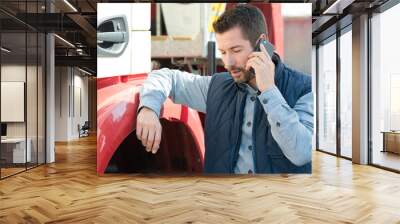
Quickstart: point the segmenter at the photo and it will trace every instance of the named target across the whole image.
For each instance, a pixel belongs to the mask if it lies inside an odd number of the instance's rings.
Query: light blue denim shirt
[[[277,87],[272,88],[263,92],[257,96],[256,92],[253,88],[246,84],[248,92],[246,99],[239,156],[235,169],[235,173],[254,173],[254,161],[252,149],[252,136],[255,100],[260,100],[268,103],[262,103],[264,110],[268,115],[268,122],[270,123],[272,135],[282,150],[283,154],[295,165],[300,166],[305,164],[311,161],[311,155],[313,127],[313,94],[309,93],[305,95],[298,100],[293,108],[288,105]],[[186,105],[194,109],[202,112],[206,112],[207,93],[212,76],[201,76],[185,72],[164,68],[162,69],[153,71],[149,74],[140,91],[140,103],[139,108],[144,106],[149,108],[156,112],[158,116],[161,108],[168,95],[174,103]]]
[[[252,138],[252,134],[254,123],[253,125],[255,107],[255,103],[257,99],[257,91],[253,89],[250,85],[246,84],[242,84],[246,86],[247,93],[244,111],[243,113],[242,134],[240,144],[239,152],[239,156],[235,167],[234,172],[239,174],[248,173],[254,173],[253,143]]]

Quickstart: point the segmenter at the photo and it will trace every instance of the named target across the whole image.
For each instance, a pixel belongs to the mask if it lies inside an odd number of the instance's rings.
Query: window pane
[[[1,47],[8,50],[1,50],[1,104],[0,108],[1,112],[1,122],[4,130],[2,134],[1,145],[1,176],[2,178],[25,170],[26,161],[30,162],[30,144],[26,142],[26,133],[25,106],[26,76],[26,32],[21,32],[17,33],[11,32],[1,34]]]
[[[352,34],[351,30],[340,37],[340,66],[341,70],[340,85],[340,109],[341,131],[341,155],[351,158],[352,156]]]
[[[312,47],[312,70],[311,68],[312,74],[312,90],[314,93],[314,95],[317,91],[316,90],[316,63],[317,65],[316,58],[316,47],[314,44]],[[314,125],[314,129],[312,141],[312,149],[315,150],[316,148],[316,133],[315,131],[316,129]],[[314,124],[316,124],[316,109],[314,106]],[[316,100],[314,96],[314,105],[316,105]]]
[[[38,160],[38,164],[42,164],[45,163],[45,55],[46,57],[45,50],[45,36],[43,33],[39,33],[38,54],[39,61],[38,68]]]
[[[371,113],[372,117],[372,140],[373,146],[372,163],[398,170],[400,170],[400,113],[399,109],[400,83],[400,64],[398,60],[398,54],[400,51],[400,45],[398,41],[400,38],[400,33],[392,27],[398,27],[398,21],[400,21],[400,3],[392,8],[380,14],[374,15],[372,19],[372,78],[371,82],[372,88],[372,109]]]
[[[38,74],[37,65],[38,58],[37,55],[37,32],[28,32],[27,35],[28,50],[27,75],[27,82],[26,80],[27,88],[27,109],[27,138],[31,153],[28,155],[32,158],[29,158],[28,167],[32,167],[37,165],[37,115],[38,117],[37,110],[37,72]]]
[[[327,152],[336,153],[336,40],[334,40],[322,45],[318,49],[318,66],[319,64],[318,73],[319,77],[318,82],[318,105],[319,120],[318,139],[318,145],[319,149]]]

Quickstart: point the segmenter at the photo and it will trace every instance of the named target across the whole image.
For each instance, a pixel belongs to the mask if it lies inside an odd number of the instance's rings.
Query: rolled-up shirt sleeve
[[[268,116],[268,122],[270,123],[272,136],[281,148],[284,155],[295,165],[300,166],[305,164],[311,161],[313,127],[314,123],[313,115],[314,111],[313,104],[313,93],[311,92],[306,94],[300,98],[297,101],[293,108],[289,106],[277,87],[276,86],[261,93],[258,97],[264,109]]]
[[[211,76],[202,76],[177,70],[173,70],[166,68],[152,71],[144,82],[140,92],[140,104],[138,108],[139,109],[145,106],[153,110],[159,117],[161,108],[167,97],[170,97],[174,103],[186,105],[198,111],[205,112],[208,88],[211,81]]]

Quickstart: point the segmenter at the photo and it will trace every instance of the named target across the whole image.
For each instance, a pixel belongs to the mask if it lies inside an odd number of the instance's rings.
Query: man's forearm
[[[139,111],[142,107],[146,107],[153,110],[159,118],[161,108],[166,99],[169,95],[171,91],[172,87],[172,71],[168,69],[162,69],[153,71],[152,71],[144,82],[142,87],[140,91],[140,104],[138,108]]]
[[[140,94],[140,101],[139,109],[144,106],[154,110],[159,117],[160,110],[167,97],[170,97],[174,103],[186,105],[198,111],[205,112],[206,104],[206,99],[209,85],[211,81],[211,76],[201,76],[177,70],[172,70],[165,68],[164,69],[152,71],[146,80],[143,84]]]
[[[285,156],[293,163],[298,166],[303,165],[311,161],[312,142],[313,124],[313,97],[311,92],[300,99],[293,108],[288,105],[278,89],[275,87],[262,93],[259,97],[265,111],[268,115],[268,121],[270,124],[272,134],[275,140],[281,148]]]

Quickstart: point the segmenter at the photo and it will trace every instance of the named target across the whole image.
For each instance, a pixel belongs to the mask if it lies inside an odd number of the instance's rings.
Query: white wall
[[[73,92],[74,96],[71,97],[73,97],[75,106],[74,107],[75,113],[72,113],[71,128],[72,126],[71,133],[70,133],[74,139],[79,137],[78,128],[78,123],[81,127],[83,125],[85,121],[88,121],[88,78],[80,75],[84,73],[81,73],[75,69],[74,72],[74,84],[73,82],[75,92]],[[76,106],[81,106],[81,114],[78,107]],[[80,93],[78,93],[78,90],[80,90]],[[81,102],[78,101],[80,100]]]
[[[70,81],[68,80],[70,79],[69,75],[69,71],[68,67],[56,67],[55,70],[55,141],[68,141],[68,132],[69,102],[68,90]]]
[[[88,78],[83,76],[84,74],[75,68],[69,67],[56,67],[56,75],[55,108],[55,117],[56,121],[55,127],[56,131],[55,136],[55,141],[68,141],[79,138],[78,128],[78,124],[83,125],[88,119]],[[79,105],[81,105],[82,112],[79,111]]]
[[[1,80],[4,81],[18,81],[25,82],[25,79],[26,69],[25,65],[11,64],[7,65],[2,65],[1,68]],[[8,123],[7,124],[7,137],[25,137],[25,122],[10,122]],[[1,108],[1,110],[7,110],[7,108]]]
[[[25,77],[26,73],[26,68],[29,74],[35,69],[31,66],[25,67],[25,65],[13,64],[6,64],[1,66],[1,81],[13,81],[24,82],[26,83]],[[7,122],[7,136],[10,137],[25,137],[25,130],[26,122]],[[29,97],[36,96],[36,91],[35,94],[31,93],[29,93],[28,91],[27,96]],[[1,110],[6,110],[9,108],[1,108]],[[31,117],[28,117],[29,122],[31,119]]]

